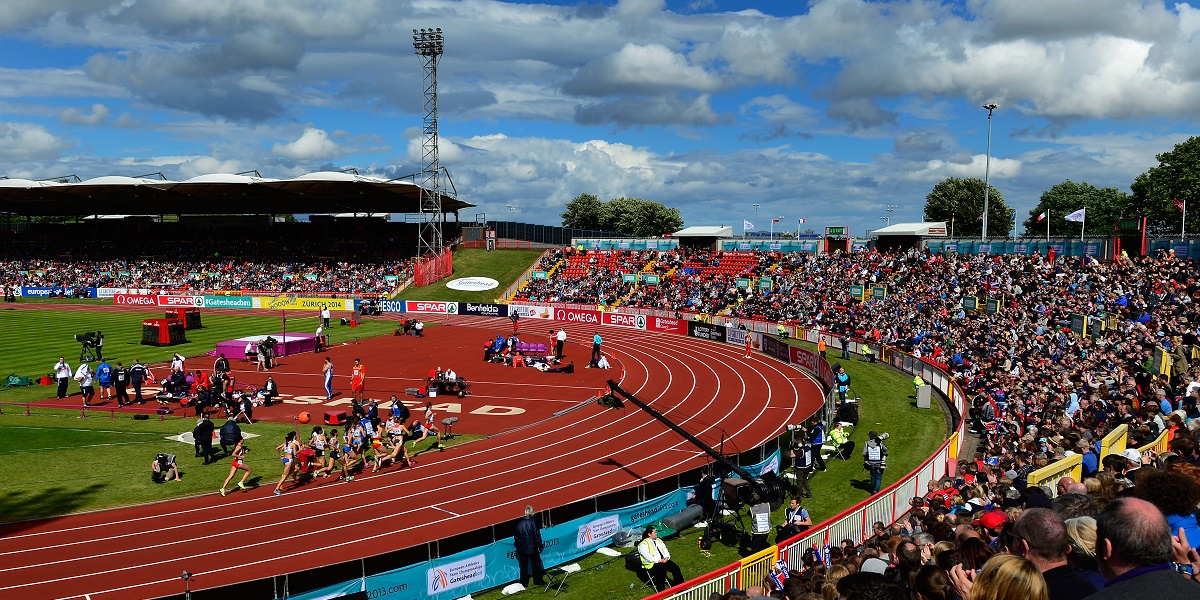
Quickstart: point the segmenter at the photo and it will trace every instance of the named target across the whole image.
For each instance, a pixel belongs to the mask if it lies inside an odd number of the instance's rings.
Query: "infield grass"
[[[491,252],[481,249],[460,249],[454,253],[454,270],[451,276],[440,282],[428,286],[407,288],[398,295],[397,299],[492,303],[535,261],[542,255],[543,250],[501,249]],[[476,292],[453,290],[446,287],[446,283],[462,277],[488,277],[498,281],[498,287],[488,290]]]

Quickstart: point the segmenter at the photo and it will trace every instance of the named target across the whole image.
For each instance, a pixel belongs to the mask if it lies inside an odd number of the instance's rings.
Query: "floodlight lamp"
[[[988,103],[982,106],[984,108],[990,111],[994,110],[999,107],[996,103],[992,102],[993,103]]]

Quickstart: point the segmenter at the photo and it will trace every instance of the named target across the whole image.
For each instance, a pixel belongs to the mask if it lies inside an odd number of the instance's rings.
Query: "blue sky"
[[[811,227],[848,224],[857,235],[880,226],[885,204],[897,205],[892,222],[920,221],[926,193],[944,177],[982,177],[987,139],[986,102],[998,102],[992,138],[991,181],[1023,221],[1042,191],[1066,179],[1123,190],[1161,154],[1195,133],[1200,109],[1200,11],[1188,4],[1125,0],[970,0],[963,2],[824,0],[801,2],[672,1],[646,0],[580,2],[249,0],[7,0],[0,14],[0,175],[36,179],[74,173],[83,178],[161,172],[172,179],[256,169],[265,177],[286,178],[317,170],[354,167],[364,174],[400,176],[420,169],[421,67],[411,45],[412,28],[442,27],[447,49],[439,69],[441,156],[462,198],[493,217],[557,225],[564,204],[578,194],[640,197],[680,208],[688,225],[734,224],[757,218],[760,229],[780,215],[790,229],[803,216]]]

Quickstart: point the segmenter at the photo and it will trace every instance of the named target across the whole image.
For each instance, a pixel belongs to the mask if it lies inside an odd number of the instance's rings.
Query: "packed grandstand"
[[[869,541],[865,551],[808,554],[799,583],[787,584],[767,577],[762,590],[782,597],[861,584],[849,574],[879,572],[873,585],[919,590],[923,595],[950,598],[952,584],[966,597],[952,567],[979,569],[993,552],[1011,550],[1042,566],[1049,551],[1019,544],[1023,508],[1054,507],[1057,517],[1025,511],[1068,541],[1072,571],[1098,588],[1114,576],[1096,563],[1096,520],[1112,535],[1112,524],[1145,517],[1141,505],[1122,499],[1128,496],[1152,502],[1165,526],[1138,533],[1157,538],[1153,563],[1200,563],[1200,557],[1163,546],[1162,532],[1185,528],[1189,545],[1200,548],[1200,524],[1195,516],[1200,493],[1196,430],[1200,428],[1200,389],[1196,369],[1200,290],[1196,262],[1167,253],[1108,262],[1067,256],[930,254],[926,252],[825,254],[762,252],[745,253],[682,249],[667,251],[591,251],[564,248],[549,250],[531,270],[545,275],[529,279],[507,300],[657,309],[693,318],[746,319],[818,329],[839,340],[846,336],[875,348],[894,347],[950,373],[972,400],[967,420],[982,440],[975,456],[960,456],[956,477],[932,484],[926,496],[913,498],[914,516]],[[5,286],[41,285],[139,287],[157,283],[208,290],[247,288],[281,291],[334,291],[361,294],[388,292],[408,272],[405,260],[371,263],[260,258],[253,261],[190,257],[177,261],[8,258],[0,263],[0,278]],[[1083,455],[1080,481],[1062,480],[1058,490],[1027,485],[1027,477],[1039,468],[1072,455]],[[1165,436],[1170,452],[1150,454],[1129,450],[1100,459],[1102,438],[1124,425],[1130,450]],[[1060,586],[1048,577],[1032,585],[1027,597],[1045,597],[1045,585]],[[632,272],[658,275],[655,285],[627,281]],[[859,296],[855,286],[884,287],[883,297]],[[964,308],[966,298],[978,300],[979,311]],[[1079,327],[1081,316],[1099,325]]]

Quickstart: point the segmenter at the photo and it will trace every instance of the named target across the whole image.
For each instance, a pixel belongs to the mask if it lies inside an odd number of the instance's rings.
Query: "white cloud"
[[[76,108],[70,108],[63,110],[60,114],[60,120],[64,123],[70,124],[91,125],[99,125],[107,121],[110,115],[110,111],[104,104],[96,103],[91,108],[92,112],[88,114]]]
[[[70,143],[55,136],[40,125],[29,123],[6,123],[0,122],[0,159],[11,161],[38,161],[57,158],[63,151],[71,147]]]
[[[969,162],[961,163],[935,159],[927,161],[924,169],[918,170],[908,174],[908,178],[923,181],[937,181],[950,177],[983,179],[985,174],[985,155],[972,155]],[[989,179],[1011,179],[1020,176],[1022,165],[1020,160],[1005,158],[1001,158],[993,156],[990,160],[988,175]]]
[[[572,94],[591,96],[603,96],[624,93],[650,93],[680,90],[714,91],[721,86],[718,78],[706,72],[702,67],[691,65],[685,56],[674,52],[660,44],[641,45],[627,42],[618,52],[599,58],[580,69],[576,77],[564,85],[564,90]]]
[[[332,141],[324,130],[308,127],[298,139],[286,144],[276,144],[271,148],[274,154],[297,160],[319,160],[333,158],[340,155],[342,151],[338,144]]]

